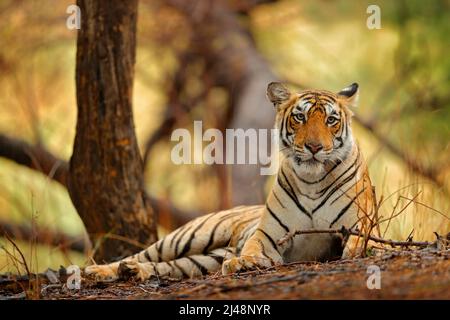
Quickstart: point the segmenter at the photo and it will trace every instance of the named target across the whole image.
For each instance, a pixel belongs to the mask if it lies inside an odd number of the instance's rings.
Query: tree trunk
[[[76,80],[78,115],[73,154],[70,161],[69,190],[73,202],[83,221],[96,250],[94,257],[97,262],[110,261],[135,252],[139,249],[135,243],[149,245],[157,240],[155,218],[145,191],[142,162],[135,134],[132,110],[132,93],[136,46],[137,0],[123,1],[119,0],[103,1],[77,0],[81,12],[82,27],[78,32],[76,66]]]

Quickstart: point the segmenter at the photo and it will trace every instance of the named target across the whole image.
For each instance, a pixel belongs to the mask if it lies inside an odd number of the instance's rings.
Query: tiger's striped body
[[[138,254],[108,265],[94,265],[86,268],[85,272],[101,278],[135,277],[142,280],[155,276],[166,276],[174,278],[191,277],[221,270],[225,274],[254,268],[295,261],[329,260],[354,254],[358,247],[358,237],[350,238],[344,251],[346,239],[332,234],[311,234],[298,236],[281,245],[277,241],[290,232],[299,230],[322,229],[357,228],[363,232],[373,212],[373,193],[366,165],[358,145],[353,138],[350,125],[351,113],[348,107],[354,104],[357,97],[357,85],[353,85],[336,94],[325,91],[311,90],[292,95],[282,84],[273,83],[268,86],[268,96],[277,109],[276,125],[280,130],[281,153],[282,159],[276,180],[264,206],[239,207],[200,217],[181,227]]]
[[[237,252],[240,252],[245,242],[254,233],[264,211],[264,206],[259,205],[255,206],[243,206],[202,216],[195,219],[184,225],[141,252],[124,260],[106,265],[97,265],[89,266],[84,270],[88,274],[92,273],[102,279],[115,279],[120,275],[126,279],[129,275],[136,276],[142,280],[147,279],[151,276],[178,278],[199,276],[211,272],[220,270],[223,260],[235,257]]]

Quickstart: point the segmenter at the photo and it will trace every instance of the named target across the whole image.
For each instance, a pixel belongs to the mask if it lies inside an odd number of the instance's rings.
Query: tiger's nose
[[[316,154],[318,152],[322,149],[323,149],[323,146],[321,144],[313,143],[307,143],[306,145],[305,143],[305,147],[313,154]]]

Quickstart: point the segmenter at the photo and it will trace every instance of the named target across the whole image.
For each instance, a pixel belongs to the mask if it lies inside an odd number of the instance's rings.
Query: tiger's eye
[[[298,122],[303,122],[305,121],[305,117],[304,114],[300,114],[302,113],[294,115],[294,120]]]
[[[326,121],[326,122],[328,125],[332,125],[336,123],[338,120],[336,117],[328,117]]]

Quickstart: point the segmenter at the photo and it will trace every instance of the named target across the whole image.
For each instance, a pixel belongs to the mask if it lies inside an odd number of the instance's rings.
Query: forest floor
[[[247,272],[231,276],[211,275],[203,278],[179,281],[171,280],[150,280],[142,283],[130,282],[98,283],[90,279],[82,279],[80,290],[69,290],[61,277],[59,283],[52,283],[41,275],[39,283],[22,278],[7,276],[0,276],[0,300],[33,298],[42,299],[81,299],[85,300],[104,299],[224,299],[228,300],[239,299],[299,299],[450,299],[450,249],[444,250],[423,249],[425,250],[406,251],[392,250],[383,252],[371,257],[351,260],[342,260],[325,263],[310,262],[296,263],[275,267],[265,270]],[[378,266],[380,271],[380,289],[369,289],[367,283],[376,285],[372,274],[367,270],[374,270],[371,266]]]

